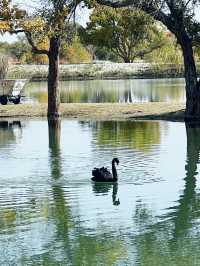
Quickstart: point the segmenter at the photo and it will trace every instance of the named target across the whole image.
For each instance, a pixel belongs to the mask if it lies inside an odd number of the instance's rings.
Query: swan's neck
[[[114,160],[113,162],[112,160],[112,170],[113,180],[117,181],[118,180],[116,167],[115,164]]]

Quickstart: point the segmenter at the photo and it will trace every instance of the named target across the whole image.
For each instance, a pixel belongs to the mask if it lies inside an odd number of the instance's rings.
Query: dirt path
[[[155,103],[129,104],[120,104],[116,103],[112,104],[108,103],[92,104],[80,104],[78,103],[74,104],[61,104],[61,109],[62,117],[93,120],[91,119],[102,120],[115,120],[138,119],[156,119],[178,121],[182,121],[184,118],[184,104]],[[45,117],[47,112],[47,104],[25,104],[15,105],[11,104],[4,106],[0,105],[0,117]]]

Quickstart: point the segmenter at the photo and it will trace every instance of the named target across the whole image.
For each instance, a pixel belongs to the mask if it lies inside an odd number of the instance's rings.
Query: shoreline
[[[184,78],[184,66],[181,64],[176,65],[174,64],[164,64],[141,62],[128,63],[124,63],[102,62],[101,61],[96,63],[91,63],[71,64],[59,65],[59,77],[60,81],[75,80],[82,80],[105,79],[142,79],[165,78]],[[28,79],[32,81],[46,81],[48,76],[48,65],[10,65],[8,70],[7,79]],[[200,76],[200,63],[197,62],[197,71]]]
[[[160,120],[175,121],[180,122],[184,121],[184,115],[185,103],[181,104],[160,102],[154,102],[152,103],[137,103],[133,104],[107,103],[62,103],[60,107],[61,114],[61,118],[66,118],[82,120],[114,120],[112,121],[121,120]],[[0,119],[11,118],[46,118],[47,112],[47,104],[27,104],[23,103],[18,105],[9,104],[5,106],[0,105]]]
[[[105,63],[94,63],[59,65],[59,71],[60,73],[59,78],[61,81],[74,80],[81,80],[104,79],[125,79],[166,78],[182,78],[184,75],[184,70],[183,65],[165,64],[142,63],[144,62],[136,63],[117,63],[107,62]],[[9,68],[8,73],[6,78],[11,79],[28,79],[32,81],[46,81],[48,76],[48,65],[10,65]],[[197,69],[200,70],[200,65],[197,63]]]

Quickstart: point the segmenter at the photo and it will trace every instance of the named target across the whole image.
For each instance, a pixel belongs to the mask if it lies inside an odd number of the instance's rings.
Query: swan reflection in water
[[[117,199],[118,185],[118,183],[114,182],[116,183],[106,183],[94,182],[93,185],[93,192],[96,194],[100,194],[104,195],[109,193],[108,192],[112,189],[110,188],[113,188],[112,195],[112,201],[113,205],[117,206],[120,205],[120,201],[118,197]]]
[[[117,182],[118,180],[117,172],[115,164],[119,165],[119,159],[117,158],[113,158],[112,163],[112,173],[106,168],[105,167],[99,168],[94,168],[92,171],[92,176],[91,180],[97,182]]]

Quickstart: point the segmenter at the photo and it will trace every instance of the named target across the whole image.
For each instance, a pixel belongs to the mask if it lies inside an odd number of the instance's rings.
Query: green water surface
[[[188,125],[181,123],[143,121],[139,122],[110,122],[102,121],[84,122],[73,120],[65,120],[49,123],[45,120],[29,120],[11,121],[0,121],[0,265],[138,265],[156,266],[161,265],[200,265],[200,207],[199,174],[200,126]],[[114,185],[110,184],[97,185],[91,182],[91,170],[95,167],[106,166],[110,168],[112,157],[118,157],[120,161],[118,168],[119,183]]]
[[[185,87],[183,79],[130,79],[128,80],[92,80],[70,81],[61,81],[59,85],[61,93],[61,102],[66,103],[86,103],[117,102],[122,103],[126,102],[130,103],[138,102],[136,103],[145,102],[185,102]],[[31,82],[26,85],[24,92],[26,96],[25,101],[41,102],[47,102],[47,82]]]

